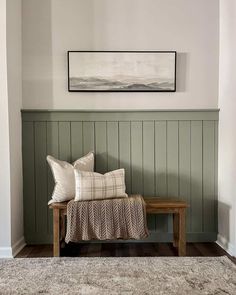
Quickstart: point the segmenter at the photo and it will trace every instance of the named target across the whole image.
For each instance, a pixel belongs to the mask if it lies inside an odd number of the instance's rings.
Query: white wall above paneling
[[[22,95],[22,72],[21,61],[22,57],[21,46],[21,0],[9,1],[5,0],[0,2],[0,38],[1,42],[0,51],[0,67],[1,71],[0,82],[0,128],[1,132],[0,151],[1,170],[0,171],[0,198],[1,202],[0,211],[0,257],[12,257],[24,245],[23,240],[23,203],[22,172],[21,139],[21,121]]]
[[[23,237],[23,192],[22,169],[22,152],[21,145],[22,147],[21,136],[21,115],[20,111],[22,107],[22,41],[21,26],[22,22],[21,13],[21,0],[15,0],[13,1],[6,1],[7,5],[7,65],[8,87],[9,122],[10,146],[10,159],[11,179],[10,177],[11,185],[11,240],[13,246]]]
[[[91,0],[87,1],[79,0],[43,0],[39,1],[23,0],[23,108],[34,109],[163,109],[195,109],[216,108],[218,104],[218,79],[219,5],[218,0],[200,0],[196,1],[182,0],[98,0]],[[67,89],[67,50],[174,50],[178,51],[177,76],[177,93],[69,93]]]
[[[236,102],[235,98],[236,88],[235,80],[236,74],[236,60],[235,56],[236,44],[236,4],[235,0],[230,0],[226,1],[222,0],[220,2],[220,67],[219,100],[220,111],[219,134],[219,243],[224,246],[226,250],[228,250],[230,254],[236,256],[236,187],[235,183],[236,175],[236,152],[235,148],[236,142],[235,135],[236,117],[235,119],[236,107]]]
[[[9,125],[9,108],[8,101],[7,66],[7,51],[6,28],[7,21],[6,14],[6,1],[0,1],[0,38],[1,42],[0,51],[0,67],[1,71],[0,80],[0,128],[1,132],[0,151],[0,156],[1,166],[5,168],[0,170],[0,194],[1,198],[0,215],[0,257],[10,256],[11,252],[11,209],[10,205],[11,201],[10,186],[10,150]]]

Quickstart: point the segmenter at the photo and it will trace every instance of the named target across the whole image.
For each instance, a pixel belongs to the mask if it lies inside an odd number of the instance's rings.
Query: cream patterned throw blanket
[[[78,242],[82,240],[104,240],[125,239],[123,240],[132,239],[142,239],[148,237],[148,231],[146,219],[146,214],[145,203],[143,197],[139,195],[133,195],[127,198],[123,198],[89,201],[77,201],[71,200],[67,206],[67,231],[65,239],[66,243],[71,242]]]

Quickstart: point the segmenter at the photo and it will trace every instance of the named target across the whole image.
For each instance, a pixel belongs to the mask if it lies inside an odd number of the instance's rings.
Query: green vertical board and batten
[[[47,203],[50,198],[53,188],[53,178],[46,161],[46,155],[50,154],[62,160],[73,161],[92,150],[96,153],[95,170],[102,173],[121,167],[126,170],[126,184],[128,193],[140,193],[146,196],[176,197],[186,200],[190,206],[187,211],[187,240],[192,241],[215,241],[217,234],[217,204],[218,142],[218,110],[210,110],[208,111],[122,111],[26,111],[22,111],[23,131],[22,137],[23,147],[24,199],[24,212],[25,234],[27,243],[48,243],[52,241],[52,213],[48,208]],[[148,216],[148,222],[151,233],[149,241],[170,241],[172,228],[171,219],[164,215]]]
[[[155,121],[155,186],[156,184],[155,192],[156,196],[168,197],[167,196],[167,122],[165,121]],[[166,221],[166,216],[159,215],[155,217],[156,221],[156,231],[159,232],[167,232],[168,230],[168,225]]]
[[[215,206],[213,206],[215,199],[215,182],[214,184],[215,178],[214,172],[215,170],[215,143],[214,139],[215,135],[215,123],[212,121],[203,122],[203,207],[203,230],[210,232],[215,230],[215,222],[214,224],[215,217]]]
[[[118,168],[119,166],[119,131],[118,122],[107,122],[107,154],[108,158],[107,162],[108,166],[108,171],[114,170]]]
[[[183,199],[189,204],[190,204],[191,200],[191,183],[190,179],[191,167],[191,125],[190,121],[179,121],[179,169],[178,173],[179,177],[179,196]],[[189,207],[187,210],[187,219],[191,221],[190,209]],[[187,231],[191,231],[191,226],[190,222],[188,223],[187,224]]]
[[[35,122],[34,138],[35,146],[34,150],[35,152],[35,193],[36,201],[35,205],[36,219],[36,233],[40,233],[47,234],[48,230],[47,217],[48,219],[47,208],[47,204],[48,200],[47,193],[47,166],[46,162],[47,150],[47,128],[46,122]]]
[[[155,141],[155,129],[154,131],[155,122],[151,121],[144,121],[143,124],[143,162],[142,166],[143,168],[142,175],[143,173],[143,195],[146,196],[155,196]],[[155,216],[151,215],[148,215],[147,218],[148,224],[148,228],[151,230],[155,230],[156,226],[156,223]]]
[[[23,176],[24,197],[23,201],[24,209],[24,228],[25,236],[26,240],[30,240],[30,239],[36,231],[36,219],[35,212],[36,208],[35,191],[35,162],[34,157],[35,159],[34,152],[34,122],[23,122],[22,127],[22,134],[23,164],[24,178]]]
[[[58,126],[58,122],[47,122],[47,132],[46,130],[47,145],[46,150],[47,148],[47,155],[54,155],[54,157],[58,158],[59,156],[59,136],[58,132],[59,130]],[[51,197],[54,187],[54,180],[49,165],[47,165],[47,196],[48,202],[51,198]],[[52,212],[53,211],[48,208],[48,220],[47,218],[48,224],[48,234],[52,234],[53,228],[52,216]]]
[[[191,121],[191,145],[190,143],[191,149],[191,167],[190,172],[191,188],[190,186],[191,192],[190,208],[191,216],[191,221],[190,219],[191,227],[191,232],[203,232],[203,222],[202,209],[203,201],[202,203],[203,196],[202,192],[203,184],[203,148],[202,150],[203,142],[203,121],[195,121]]]
[[[179,177],[178,179],[179,156],[178,151],[179,153],[179,147],[178,126],[178,121],[168,121],[167,124],[167,197],[170,198],[178,198],[179,194]],[[171,232],[173,231],[173,224],[172,217],[170,214],[168,217],[168,231]]]
[[[71,126],[70,122],[59,122],[59,158],[62,160],[71,162]]]
[[[83,154],[87,154],[88,152],[96,150],[95,149],[95,139],[94,126],[94,122],[83,122]]]
[[[214,121],[215,125],[215,133],[214,138],[215,142],[214,149],[215,147],[215,152],[214,157],[215,155],[214,164],[215,164],[214,171],[215,178],[214,179],[214,188],[215,206],[215,220],[218,220],[218,121]],[[217,231],[218,227],[218,223],[215,223],[215,231]]]
[[[104,173],[106,172],[108,168],[107,159],[108,159],[107,154],[107,126],[106,122],[95,122],[95,134],[97,134],[97,136],[95,136],[96,157],[95,161],[95,165],[96,171],[100,173]]]
[[[167,123],[167,196],[170,197],[178,197],[179,184],[178,181],[178,168],[179,162],[178,164],[179,158],[178,151],[179,147],[178,138],[179,140],[178,133],[178,121],[170,121],[168,122]]]
[[[71,154],[72,162],[79,158],[83,156],[83,129],[82,122],[71,122],[71,133],[70,131],[71,139]]]
[[[143,195],[144,191],[143,186],[143,129],[142,122],[138,121],[135,121],[131,122],[131,171],[132,169],[131,176],[131,183],[132,185],[131,190],[134,194],[139,193]]]
[[[131,192],[131,135],[130,122],[121,122],[123,121],[119,122],[119,166],[124,168],[125,169],[126,183],[126,189],[128,194],[132,193]]]

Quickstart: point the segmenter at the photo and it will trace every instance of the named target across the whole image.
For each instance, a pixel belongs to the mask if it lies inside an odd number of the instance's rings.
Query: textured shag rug
[[[236,266],[226,257],[145,257],[98,258],[32,258],[4,259],[0,260],[0,294],[103,294],[169,294],[232,294],[236,295]]]

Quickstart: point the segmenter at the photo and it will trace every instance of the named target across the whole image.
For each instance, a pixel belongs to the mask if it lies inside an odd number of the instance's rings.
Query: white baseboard
[[[11,247],[0,247],[0,258],[12,258],[16,256],[23,248],[24,248],[25,244],[26,246],[24,237],[22,237]]]
[[[219,234],[218,233],[218,237],[216,243],[221,247],[230,255],[236,257],[236,246],[229,242],[226,238]]]
[[[26,245],[24,237],[21,237],[12,247],[12,256],[15,257],[25,246]]]
[[[12,248],[10,247],[0,247],[0,258],[13,258],[12,252]]]

